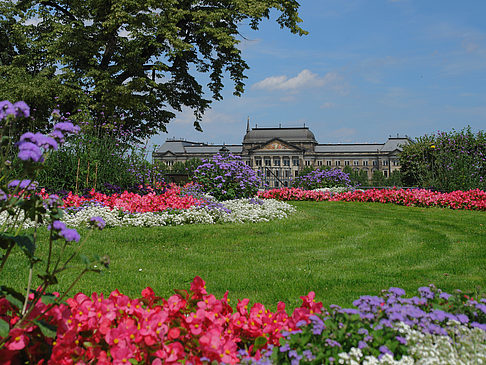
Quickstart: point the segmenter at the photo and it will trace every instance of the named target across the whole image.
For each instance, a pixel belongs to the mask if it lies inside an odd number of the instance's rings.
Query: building
[[[245,163],[255,169],[266,185],[272,187],[289,186],[289,178],[297,176],[300,170],[307,166],[319,167],[324,166],[343,169],[346,165],[356,171],[363,170],[367,172],[370,179],[374,171],[381,171],[387,178],[394,171],[400,169],[398,154],[401,150],[401,146],[410,142],[409,137],[389,137],[385,143],[377,144],[319,144],[308,127],[250,128],[247,123],[247,129],[241,145],[219,145],[191,142],[180,139],[169,139],[153,153],[153,161],[161,161],[170,166],[177,162],[184,162],[192,158],[207,159],[218,153],[229,153],[240,156]]]

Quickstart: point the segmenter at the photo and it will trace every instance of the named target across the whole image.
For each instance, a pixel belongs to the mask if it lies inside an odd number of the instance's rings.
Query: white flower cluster
[[[330,193],[336,194],[346,192],[354,189],[347,187],[332,187],[330,188],[322,188],[314,189],[313,191],[329,192]]]
[[[107,207],[95,205],[90,205],[78,210],[66,210],[62,220],[66,225],[72,227],[87,226],[90,217],[99,216],[104,220],[107,226],[143,226],[147,227],[173,225],[197,224],[233,223],[262,222],[285,218],[296,209],[286,202],[268,199],[264,200],[252,199],[237,199],[212,205],[193,207],[186,210],[169,210],[162,212],[130,213],[115,209],[111,210]],[[3,212],[0,216],[0,225],[7,220],[12,224],[13,222],[9,217],[7,212]],[[34,227],[34,223],[27,219],[24,223],[24,228]],[[17,222],[23,222],[23,212]]]
[[[433,365],[437,364],[452,365],[486,364],[486,332],[478,328],[472,328],[462,325],[458,322],[450,320],[445,328],[448,333],[448,336],[440,335],[426,334],[411,328],[403,323],[397,325],[398,330],[407,341],[408,352],[408,356],[404,356],[399,360],[395,360],[392,355],[386,354],[379,359],[372,356],[363,356],[362,350],[353,347],[349,353],[339,353],[339,364],[347,364],[352,365],[356,364],[375,365],[375,364],[404,365],[416,364],[421,365]]]

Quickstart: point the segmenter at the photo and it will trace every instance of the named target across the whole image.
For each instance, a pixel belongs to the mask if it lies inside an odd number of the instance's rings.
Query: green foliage
[[[52,285],[58,283],[58,277],[71,267],[73,259],[77,257],[82,245],[75,245],[70,253],[66,255],[66,249],[81,238],[76,230],[67,228],[60,220],[63,215],[62,202],[56,194],[45,198],[35,192],[38,183],[34,180],[43,167],[42,159],[61,143],[62,136],[75,131],[75,127],[70,123],[59,123],[54,128],[59,128],[56,139],[39,134],[24,135],[18,143],[20,168],[15,180],[9,181],[15,170],[5,161],[17,152],[15,148],[7,148],[17,140],[12,136],[2,134],[11,131],[15,123],[16,116],[7,106],[1,110],[0,119],[1,124],[0,133],[1,146],[0,153],[0,214],[3,218],[0,236],[0,271],[2,282],[0,288],[0,296],[8,309],[2,313],[4,318],[0,321],[0,349],[4,348],[9,341],[20,333],[30,336],[29,345],[35,348],[35,342],[43,342],[45,337],[54,337],[57,331],[45,321],[49,319],[46,314],[52,307],[62,302],[69,291],[84,274],[91,271],[100,272],[94,264],[101,264],[102,260],[89,261],[67,289],[63,290],[63,294],[51,299],[49,303],[45,303],[45,291]],[[6,279],[5,266],[16,253],[25,264],[19,266],[26,269],[27,283],[18,288],[11,288],[12,282]],[[38,228],[42,224],[49,224],[50,230],[45,246],[47,250],[47,255],[39,255],[37,242]],[[32,232],[24,230],[25,219],[35,221],[35,227]],[[34,268],[38,269],[42,262],[42,269],[38,270],[39,281],[35,287],[32,285]],[[32,153],[23,155],[26,145]],[[19,271],[15,269],[15,275],[19,278]],[[28,112],[29,107],[25,105],[23,109]]]
[[[478,189],[486,190],[486,134],[483,130],[473,133],[469,127],[460,131],[440,132],[435,135],[419,137],[411,143],[405,146],[400,156],[402,178],[405,184],[411,186],[420,186],[426,188],[433,188],[443,191]]]
[[[196,128],[200,129],[199,122],[213,100],[222,100],[223,78],[227,75],[234,84],[234,95],[241,95],[244,90],[245,72],[249,67],[243,59],[239,47],[239,25],[246,23],[256,30],[261,22],[276,12],[278,24],[296,34],[307,34],[299,25],[297,0],[214,0],[202,2],[196,0],[182,1],[92,0],[68,2],[56,0],[50,1],[35,0],[23,1],[7,0],[0,2],[0,95],[15,100],[23,99],[31,105],[37,126],[42,126],[56,102],[62,112],[69,112],[75,119],[77,113],[89,113],[92,120],[101,122],[104,118],[120,118],[133,139],[141,139],[165,129],[166,124],[183,108],[193,109]],[[198,81],[198,77],[208,80],[206,86]],[[54,102],[54,96],[60,97]]]
[[[386,182],[386,179],[381,171],[377,170],[376,170],[374,171],[373,172],[372,179],[371,181],[372,185],[378,187],[385,186]]]

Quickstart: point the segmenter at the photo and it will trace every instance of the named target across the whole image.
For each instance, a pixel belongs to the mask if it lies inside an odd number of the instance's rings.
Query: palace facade
[[[153,161],[161,161],[170,166],[177,162],[184,162],[193,158],[208,159],[217,154],[229,153],[240,156],[245,163],[254,169],[262,179],[262,184],[272,187],[288,186],[290,177],[296,177],[300,170],[307,166],[319,167],[324,166],[343,169],[346,165],[356,171],[363,170],[367,172],[370,179],[374,171],[381,171],[387,178],[394,171],[400,169],[398,155],[404,145],[410,142],[409,137],[390,137],[385,143],[377,144],[356,143],[350,144],[319,144],[308,127],[276,128],[250,128],[247,123],[247,129],[241,145],[217,145],[187,141],[180,139],[169,139],[153,153]]]

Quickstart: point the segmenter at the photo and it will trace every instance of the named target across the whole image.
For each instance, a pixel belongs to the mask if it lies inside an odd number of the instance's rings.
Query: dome
[[[277,138],[290,143],[313,143],[317,144],[314,134],[306,127],[299,127],[295,128],[254,128],[246,133],[243,139],[243,144],[257,144],[264,143],[272,139]]]

